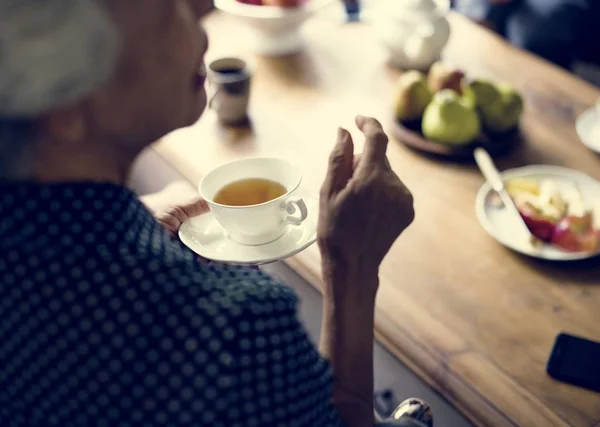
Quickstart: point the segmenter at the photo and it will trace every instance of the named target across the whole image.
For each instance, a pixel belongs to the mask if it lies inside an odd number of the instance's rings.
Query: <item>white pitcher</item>
[[[450,8],[449,0],[381,0],[374,11],[372,23],[379,39],[389,51],[391,64],[402,69],[410,69],[427,70],[432,64],[438,60],[450,37],[450,26],[446,16]]]

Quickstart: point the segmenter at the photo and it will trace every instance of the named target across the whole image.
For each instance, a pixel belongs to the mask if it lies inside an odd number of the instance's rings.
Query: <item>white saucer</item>
[[[587,110],[579,116],[576,122],[576,129],[579,136],[583,143],[590,149],[600,154],[600,116],[596,111],[595,107]]]
[[[600,253],[576,253],[564,251],[550,245],[534,246],[526,239],[518,239],[513,226],[513,217],[502,205],[495,202],[495,193],[487,182],[479,190],[476,200],[476,214],[481,225],[492,237],[505,246],[519,253],[536,258],[554,261],[570,261],[581,260],[598,256]],[[591,206],[600,199],[600,182],[580,172],[566,168],[551,166],[537,165],[508,170],[500,174],[506,180],[518,178],[531,178],[539,180],[550,179],[560,187],[561,183],[571,186],[575,183],[579,188],[585,201]]]
[[[193,251],[204,258],[221,263],[248,265],[259,265],[271,263],[285,259],[297,254],[306,249],[316,241],[319,210],[318,197],[300,189],[293,195],[303,198],[308,208],[308,218],[299,226],[289,226],[283,236],[276,240],[266,244],[254,246],[243,245],[235,242],[226,237],[223,229],[214,218],[211,212],[188,220],[180,227],[179,236],[182,242]]]

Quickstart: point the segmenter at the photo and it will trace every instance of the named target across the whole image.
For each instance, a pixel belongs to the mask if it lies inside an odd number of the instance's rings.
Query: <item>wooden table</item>
[[[377,336],[394,354],[465,413],[476,424],[487,426],[592,426],[600,422],[600,395],[555,382],[545,374],[545,363],[557,332],[565,331],[600,340],[600,261],[563,265],[532,261],[505,250],[479,227],[474,212],[475,194],[484,181],[473,164],[456,164],[425,157],[392,140],[388,153],[391,164],[415,194],[417,219],[414,225],[395,245],[382,266],[376,325]],[[324,176],[328,154],[334,143],[338,124],[351,127],[355,113],[377,116],[389,130],[392,119],[391,105],[398,72],[386,68],[384,54],[366,24],[340,25],[331,14],[324,13],[306,26],[310,47],[305,53],[285,59],[257,59],[251,110],[253,130],[224,130],[210,111],[195,126],[172,134],[154,148],[193,182],[216,164],[249,155],[273,155],[291,159],[305,171],[304,186],[317,191]],[[580,144],[573,127],[576,116],[594,103],[600,91],[564,71],[509,46],[499,38],[454,14],[451,18],[453,34],[444,58],[464,68],[469,74],[508,81],[524,93],[527,106],[522,128],[527,144],[499,162],[502,168],[533,164],[549,164],[573,167],[600,179],[600,160]],[[212,13],[205,22],[211,38],[211,57],[244,53],[243,38],[235,21],[219,13]],[[315,245],[288,263],[316,287],[320,287],[320,257]]]

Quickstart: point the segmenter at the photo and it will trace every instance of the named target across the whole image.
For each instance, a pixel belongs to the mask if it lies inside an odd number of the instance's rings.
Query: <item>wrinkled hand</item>
[[[366,138],[364,152],[355,158],[353,140],[348,131],[340,128],[337,143],[330,156],[328,173],[321,190],[318,241],[323,258],[324,268],[347,269],[352,274],[377,275],[380,264],[396,239],[414,220],[413,198],[410,192],[392,170],[386,156],[388,138],[377,120],[358,116],[355,122]]]
[[[169,208],[165,211],[156,215],[157,222],[173,236],[177,236],[179,229],[183,223],[189,219],[206,213],[210,211],[210,209],[206,201],[201,198],[195,198],[189,202],[179,205],[175,205]],[[205,258],[198,256],[200,262],[206,264],[219,264]],[[249,268],[258,269],[258,266],[249,266]]]
[[[176,205],[169,208],[164,212],[157,214],[156,217],[157,221],[170,233],[175,236],[176,236],[182,224],[189,219],[203,214],[209,212],[209,207],[205,200],[201,198],[195,198],[189,202],[181,205]]]

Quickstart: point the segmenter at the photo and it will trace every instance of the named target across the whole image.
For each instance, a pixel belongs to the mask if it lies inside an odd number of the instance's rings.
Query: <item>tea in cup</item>
[[[207,202],[216,220],[224,230],[227,236],[238,243],[246,245],[259,245],[271,242],[282,236],[288,226],[300,226],[308,216],[307,206],[302,199],[293,197],[293,193],[300,185],[302,177],[298,169],[283,159],[260,157],[245,159],[222,165],[206,175],[200,184],[199,190],[201,195]]]

